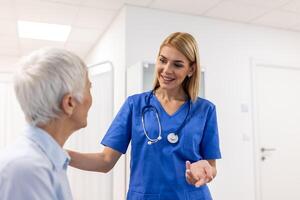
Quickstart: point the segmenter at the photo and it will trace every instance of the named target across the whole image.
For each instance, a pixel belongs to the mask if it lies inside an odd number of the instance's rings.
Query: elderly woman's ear
[[[67,94],[63,96],[61,104],[61,108],[65,115],[66,114],[67,116],[71,116],[73,113],[76,106],[76,102],[75,98],[70,95],[71,94]]]

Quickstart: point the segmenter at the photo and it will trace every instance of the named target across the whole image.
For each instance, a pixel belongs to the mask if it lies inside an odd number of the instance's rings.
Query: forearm
[[[217,160],[207,160],[211,166],[212,168],[213,179],[214,178],[215,178],[217,174],[216,161]]]
[[[216,167],[213,167],[213,178],[215,178],[217,174],[217,170]]]
[[[69,155],[71,156],[71,160],[70,165],[73,167],[83,170],[101,172],[105,172],[105,173],[111,170],[115,163],[114,164],[110,158],[109,160],[109,156],[105,155],[105,153],[104,152],[98,153],[81,153],[73,151],[68,150]]]

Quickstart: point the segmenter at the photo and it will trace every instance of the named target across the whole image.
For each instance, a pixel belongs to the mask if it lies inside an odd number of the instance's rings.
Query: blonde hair
[[[184,90],[192,101],[196,100],[198,96],[200,84],[200,67],[199,52],[196,40],[194,38],[191,34],[182,32],[175,32],[170,35],[164,40],[160,46],[158,55],[159,57],[162,47],[163,47],[167,45],[171,46],[175,48],[183,54],[190,62],[190,68],[193,64],[195,68],[193,75],[190,77],[186,77],[182,84]],[[159,74],[155,73],[154,83],[153,86],[153,90],[155,90],[160,87],[159,86],[158,75]]]

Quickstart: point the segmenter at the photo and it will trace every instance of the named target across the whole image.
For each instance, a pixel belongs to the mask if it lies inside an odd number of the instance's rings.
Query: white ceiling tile
[[[18,38],[14,36],[8,36],[2,35],[0,38],[0,43],[1,48],[19,48]]]
[[[125,1],[125,0],[93,0],[83,0],[81,3],[82,5],[91,7],[96,8],[98,8],[106,10],[119,10],[123,5]]]
[[[41,2],[35,2],[37,3],[27,4],[20,3],[15,7],[17,7],[18,19],[23,20],[36,21],[40,22],[53,23],[60,24],[64,24],[68,25],[72,23],[76,17],[77,14],[79,9],[77,6],[64,5],[55,3]]]
[[[9,35],[17,37],[17,28],[16,21],[8,20],[0,20],[0,35]]]
[[[41,48],[48,47],[53,47],[62,48],[64,47],[64,43],[62,42],[56,42],[40,40],[28,39],[20,39],[20,46],[22,55],[26,55],[35,50],[37,50]]]
[[[79,12],[77,16],[75,22],[74,20],[74,25],[79,27],[86,28],[91,28],[103,30],[104,29],[110,24],[113,18],[117,13],[117,11],[110,11],[92,8],[82,7]]]
[[[82,5],[79,3],[84,0],[14,0],[16,5],[25,4],[23,5],[28,4],[26,5],[31,4],[31,5],[34,4],[40,4],[42,3],[47,4],[47,3],[51,4],[56,3],[54,4],[67,5],[73,5],[78,6]]]
[[[40,4],[42,2],[46,3],[50,1],[52,1],[49,3],[54,2],[52,0],[46,1],[48,0],[14,0],[15,4],[17,5],[24,4],[22,5],[29,4]]]
[[[56,3],[59,3],[71,5],[80,5],[80,2],[83,0],[55,0]],[[42,0],[44,1],[51,2],[55,2],[52,0]]]
[[[249,22],[267,26],[277,27],[300,31],[300,0],[184,0],[88,0],[0,0],[0,55],[11,56],[20,56],[20,52],[27,53],[45,46],[53,46],[63,48],[67,48],[84,58],[97,39],[101,36],[101,32],[105,30],[124,3],[133,5],[149,7],[178,12],[201,15],[224,19],[245,22]],[[28,20],[32,21],[61,24],[73,25],[72,31],[66,43],[24,39],[19,41],[17,36],[16,19]]]
[[[22,5],[29,4],[34,4],[42,2],[39,0],[14,0],[16,6],[17,5],[24,4]]]
[[[0,9],[0,19],[9,20],[15,20],[15,11],[12,5],[11,4],[7,4],[3,3],[5,4],[1,4]]]
[[[300,33],[300,24],[297,25],[290,28],[294,30],[296,31],[299,31]]]
[[[186,1],[178,0],[166,0],[162,1],[160,0],[156,0],[151,3],[150,3],[149,7],[159,9],[174,11],[186,13],[199,15],[203,13],[220,2],[220,0],[184,0]]]
[[[290,2],[281,8],[284,10],[291,11],[300,13],[300,1],[298,0],[294,0]]]
[[[284,5],[291,0],[231,0],[232,2],[248,4],[248,5],[252,5],[268,8],[275,8],[280,7]]]
[[[11,5],[12,1],[10,0],[0,0],[0,4],[3,5]]]
[[[69,42],[87,43],[92,43],[96,41],[99,37],[102,32],[102,31],[94,29],[85,29],[81,28],[73,27],[69,36],[68,41]]]
[[[285,28],[289,28],[298,24],[300,24],[300,14],[290,13],[291,12],[277,11],[273,11],[253,21],[253,23],[258,24],[276,27]]]
[[[1,7],[4,6],[9,6],[13,8],[14,4],[14,1],[10,0],[0,0],[0,3]]]
[[[19,60],[20,59],[19,55],[15,56],[9,55],[10,56],[6,55],[8,56],[1,55],[1,52],[4,50],[0,48],[0,67],[1,69],[5,69],[6,72],[6,70],[8,71],[15,72],[14,69],[15,71],[16,64]]]
[[[11,48],[5,47],[7,48],[0,47],[0,55],[3,56],[20,56],[20,50],[17,48]]]
[[[125,0],[125,3],[138,6],[147,6],[153,1],[151,0]]]
[[[19,50],[19,46],[18,39],[17,37],[9,36],[3,36],[3,34],[0,38],[0,55],[11,56],[19,56],[20,51]]]
[[[253,19],[266,13],[269,10],[266,8],[262,8],[255,6],[248,6],[243,4],[231,2],[232,1],[224,1],[226,2],[222,2],[215,7],[205,13],[206,16],[220,18],[230,20],[245,22],[248,22]]]

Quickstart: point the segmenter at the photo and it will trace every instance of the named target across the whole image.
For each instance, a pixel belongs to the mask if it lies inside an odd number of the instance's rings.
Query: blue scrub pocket
[[[186,156],[187,156],[186,159],[194,160],[198,160],[200,159],[199,155],[200,151],[200,145],[202,140],[204,127],[204,120],[201,119],[204,117],[201,117],[199,121],[199,118],[191,118],[189,124],[189,126],[183,128],[181,134],[181,138],[180,138],[183,149]]]
[[[207,187],[205,186],[202,187],[197,190],[193,191],[186,191],[187,200],[213,200]]]
[[[182,149],[186,159],[188,160],[195,161],[201,159],[200,154],[199,156],[200,150],[200,146],[202,135],[202,133],[198,134],[197,134],[194,132],[186,132],[184,136],[180,139],[183,141],[181,141],[183,149]]]
[[[127,200],[160,200],[159,194],[145,194],[137,192],[131,191],[128,192]]]

